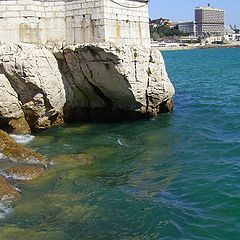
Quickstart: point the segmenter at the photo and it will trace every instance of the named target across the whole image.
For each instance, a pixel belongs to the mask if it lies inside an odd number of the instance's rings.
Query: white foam
[[[14,138],[16,142],[22,144],[26,144],[30,142],[31,142],[34,138],[35,137],[29,134],[25,135],[20,135],[10,134],[10,136]]]
[[[2,153],[0,153],[0,160],[5,159],[5,155]]]
[[[123,146],[124,145],[119,138],[117,141],[119,145]]]

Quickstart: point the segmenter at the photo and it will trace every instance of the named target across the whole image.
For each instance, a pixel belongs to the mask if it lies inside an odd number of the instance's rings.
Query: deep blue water
[[[12,213],[0,221],[0,239],[73,239],[156,239],[173,240],[177,239],[192,240],[240,240],[240,49],[207,49],[209,50],[167,51],[163,53],[169,75],[176,88],[175,105],[174,111],[151,120],[116,124],[78,124],[50,129],[35,137],[29,145],[52,159],[58,155],[84,153],[91,155],[92,160],[83,164],[61,162],[52,166],[41,180],[27,184],[18,184],[23,193],[22,199],[13,206]]]

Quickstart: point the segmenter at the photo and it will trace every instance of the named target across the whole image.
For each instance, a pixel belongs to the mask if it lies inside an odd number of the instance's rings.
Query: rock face
[[[16,133],[34,131],[41,129],[45,129],[49,127],[59,120],[65,101],[65,93],[61,75],[59,71],[57,62],[52,53],[44,47],[30,44],[4,44],[0,46],[0,81],[1,79],[0,90],[1,98],[5,98],[5,102],[0,102],[0,109],[1,125],[5,125],[7,130]]]
[[[172,109],[171,100],[174,94],[174,89],[167,75],[163,59],[159,51],[149,49],[142,47],[116,46],[97,44],[99,45],[80,45],[68,46],[64,48],[62,58],[56,55],[62,70],[64,70],[67,101],[65,107],[65,118],[71,120],[75,119],[84,120],[125,120],[155,116],[160,112],[169,111]]]
[[[8,132],[23,133],[45,129],[51,126],[68,121],[88,120],[93,121],[99,120],[104,121],[127,120],[155,116],[161,112],[171,111],[172,105],[172,98],[174,94],[174,89],[167,75],[162,57],[160,52],[143,47],[113,46],[109,44],[74,45],[68,46],[60,50],[50,50],[45,47],[31,44],[2,44],[0,48],[0,128],[7,130]]]

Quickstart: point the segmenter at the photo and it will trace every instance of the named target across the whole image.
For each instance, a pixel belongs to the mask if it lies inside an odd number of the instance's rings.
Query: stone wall
[[[105,42],[104,19],[104,15],[103,0],[72,0],[66,2],[66,38],[67,44],[79,43]]]
[[[115,1],[108,0],[104,0],[104,21],[106,41],[109,42],[114,42],[118,44],[123,44],[132,45],[136,44],[138,45],[149,46],[150,44],[149,22],[148,5],[146,2],[142,1],[120,0],[113,0]]]
[[[65,15],[65,1],[53,1],[53,2],[26,0],[9,0],[7,1],[0,1],[0,42],[17,42],[40,43],[44,44],[51,43],[58,43],[63,42],[66,38]]]
[[[56,44],[60,45],[64,44],[103,42],[113,42],[119,44],[150,46],[150,41],[148,19],[148,3],[140,0],[67,0],[35,0],[12,0],[0,1],[0,40],[2,43],[7,42],[22,42],[48,44]]]

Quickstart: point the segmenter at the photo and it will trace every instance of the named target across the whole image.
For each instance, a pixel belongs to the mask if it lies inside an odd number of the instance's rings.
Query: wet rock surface
[[[14,161],[19,161],[33,163],[38,163],[46,166],[47,162],[46,158],[42,155],[23,145],[18,144],[18,143],[5,132],[1,130],[0,131],[0,147],[1,151],[5,156]]]
[[[9,179],[27,181],[35,179],[39,177],[43,174],[45,170],[43,167],[46,167],[47,162],[46,158],[42,155],[23,145],[19,144],[10,136],[4,131],[0,130],[0,146],[1,160],[4,161],[13,162],[13,166],[9,166],[5,169],[1,169],[0,182],[0,200],[5,200],[18,198],[19,194],[18,190],[5,179]],[[26,162],[30,165],[25,165]]]
[[[12,185],[6,181],[3,177],[3,176],[0,175],[0,200],[10,200],[19,198],[20,194],[18,190]]]
[[[5,171],[4,173],[5,177],[10,178],[14,178],[12,179],[18,180],[27,181],[35,179],[41,176],[46,171],[42,168],[37,166],[20,166],[16,167],[13,167],[6,170]]]

